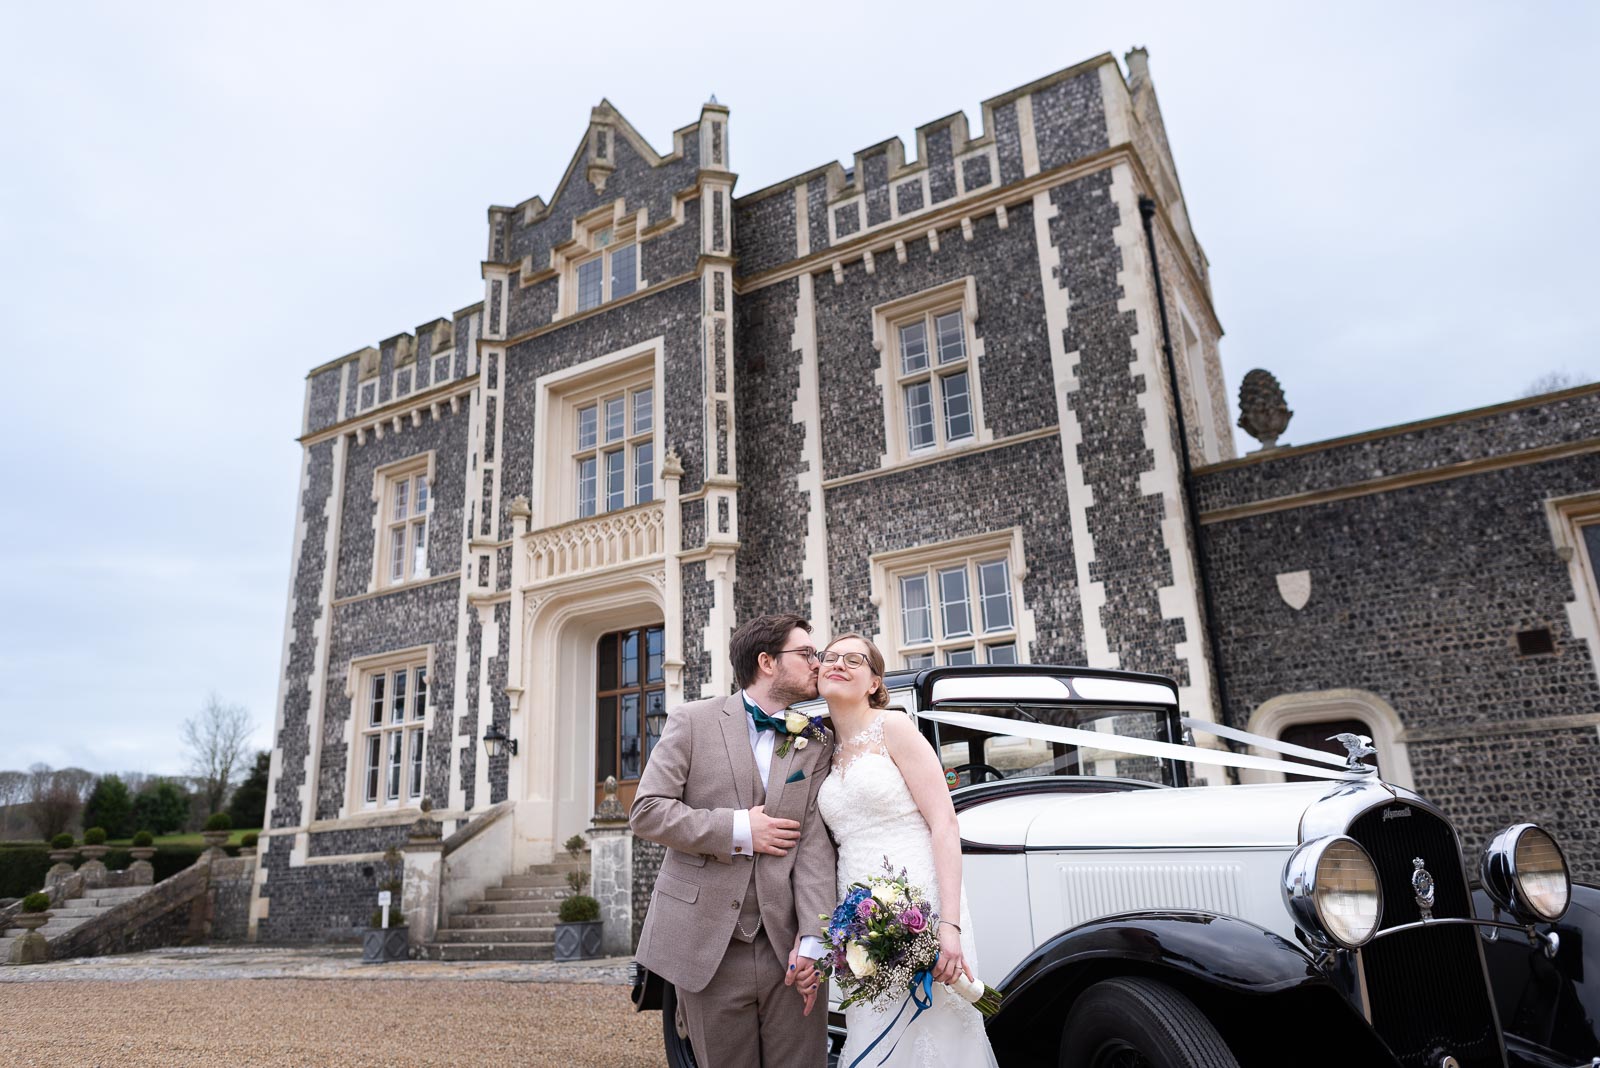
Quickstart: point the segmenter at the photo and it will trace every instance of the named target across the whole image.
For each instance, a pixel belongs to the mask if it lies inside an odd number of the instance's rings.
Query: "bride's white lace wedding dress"
[[[865,730],[836,749],[832,771],[819,789],[818,808],[838,844],[837,889],[841,900],[852,883],[882,874],[885,857],[897,871],[905,867],[910,882],[926,891],[935,910],[940,908],[931,834],[883,740],[883,716],[881,712]],[[932,1068],[936,1066],[979,1066],[996,1064],[979,1011],[942,984],[932,984],[932,1006],[907,1027],[915,1008],[907,1008],[892,1030],[857,1067],[868,1068]],[[882,1008],[861,1002],[846,1009],[848,1037],[838,1065],[849,1068],[894,1018],[901,1001],[897,999]],[[963,953],[975,977],[982,980],[972,939],[973,932],[964,895],[959,920]]]

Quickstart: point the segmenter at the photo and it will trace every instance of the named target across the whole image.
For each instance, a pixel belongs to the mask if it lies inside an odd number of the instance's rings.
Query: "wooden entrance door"
[[[664,631],[658,624],[605,634],[598,643],[596,693],[596,752],[595,805],[601,801],[606,776],[615,775],[618,781],[618,798],[625,809],[630,808],[651,749],[664,726],[666,717],[663,661]]]

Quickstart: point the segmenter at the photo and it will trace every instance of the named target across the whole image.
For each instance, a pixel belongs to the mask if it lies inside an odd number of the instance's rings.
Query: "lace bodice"
[[[837,887],[840,899],[852,883],[883,873],[885,858],[897,872],[903,866],[910,882],[925,890],[934,909],[941,909],[931,832],[885,743],[882,724],[886,711],[854,737],[837,741],[831,772],[819,789],[817,805],[838,846]],[[979,1012],[941,985],[934,984],[934,1008],[918,1017],[915,1029],[896,1044],[888,1068],[993,1065],[994,1061]],[[896,1007],[857,1004],[846,1010],[849,1035],[839,1063],[848,1064],[891,1022]],[[963,952],[977,977],[982,978],[972,938],[972,927],[964,896],[959,910]],[[873,1062],[894,1043],[892,1037],[873,1051]]]

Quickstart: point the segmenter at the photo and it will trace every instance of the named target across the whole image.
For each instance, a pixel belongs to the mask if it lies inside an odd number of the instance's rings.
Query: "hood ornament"
[[[1340,742],[1347,750],[1347,770],[1364,773],[1374,773],[1377,768],[1363,762],[1364,757],[1377,754],[1372,746],[1370,737],[1352,733],[1341,733],[1325,740]]]
[[[1421,920],[1432,921],[1432,911],[1435,901],[1435,879],[1426,869],[1424,858],[1413,858],[1414,869],[1411,878],[1415,901],[1421,911]]]

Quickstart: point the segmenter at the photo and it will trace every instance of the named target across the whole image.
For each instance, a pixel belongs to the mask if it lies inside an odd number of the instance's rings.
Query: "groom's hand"
[[[751,835],[752,851],[782,857],[797,844],[800,834],[800,824],[797,820],[766,816],[763,804],[749,809],[749,823]]]
[[[789,958],[789,969],[785,977],[785,984],[794,986],[804,999],[803,1015],[808,1017],[814,1006],[820,982],[820,975],[816,972],[813,958],[798,954],[798,935],[796,947],[792,949]]]

